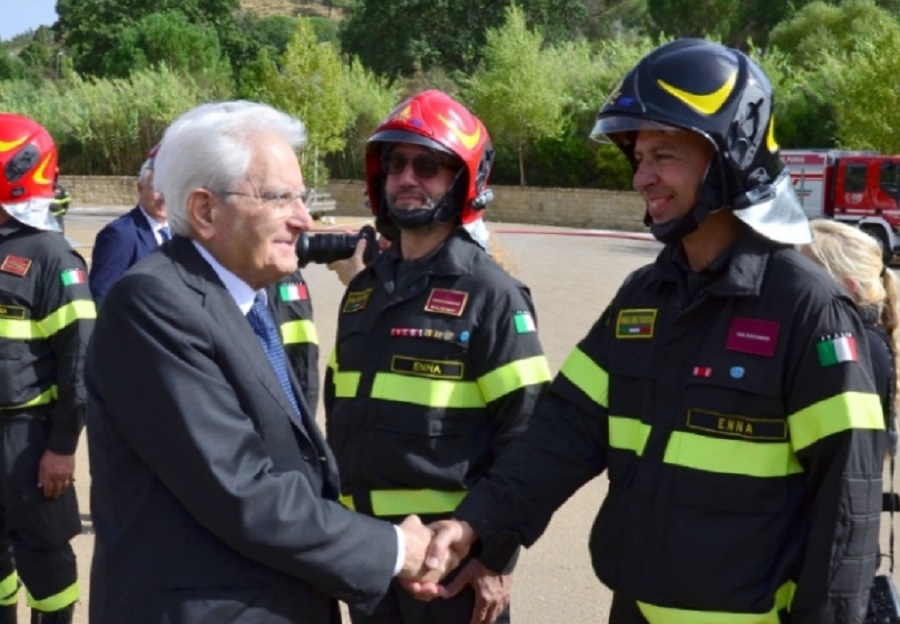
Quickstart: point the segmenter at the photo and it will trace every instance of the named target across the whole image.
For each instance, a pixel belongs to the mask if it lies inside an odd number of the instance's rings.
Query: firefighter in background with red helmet
[[[0,527],[0,624],[16,623],[16,605],[20,581],[25,587],[33,624],[70,624],[79,592],[75,556],[69,541],[82,530],[74,486],[75,451],[84,420],[85,392],[82,373],[84,354],[96,313],[87,285],[85,261],[68,245],[53,214],[56,191],[57,150],[52,138],[40,124],[19,114],[0,113],[0,353]]]
[[[534,308],[528,289],[501,269],[461,226],[479,218],[491,196],[487,183],[494,154],[485,126],[462,105],[438,90],[425,91],[401,103],[368,139],[366,159],[368,198],[380,230],[394,243],[352,279],[340,305],[336,344],[324,385],[327,436],[341,469],[343,502],[358,511],[389,519],[417,513],[425,521],[448,517],[469,488],[484,474],[502,448],[523,429],[536,399],[550,379],[549,368],[536,333]],[[509,620],[510,574],[516,553],[485,542],[459,573],[467,588],[454,599],[419,603],[400,587],[393,587],[372,615],[351,611],[354,624],[463,624]]]
[[[610,485],[592,529],[589,547],[596,576],[614,592],[609,622],[616,624],[862,624],[877,563],[884,429],[880,400],[874,389],[864,329],[852,302],[834,281],[794,247],[811,241],[810,228],[778,154],[773,117],[773,90],[761,68],[742,52],[700,39],[683,39],[660,46],[639,61],[600,110],[593,135],[616,144],[633,165],[633,187],[644,199],[650,231],[665,245],[655,262],[631,274],[586,337],[574,349],[536,408],[529,425],[457,508],[457,520],[437,525],[430,555],[439,563],[448,544],[461,554],[472,540],[511,536],[527,547],[539,538],[555,510],[581,485],[606,470]]]

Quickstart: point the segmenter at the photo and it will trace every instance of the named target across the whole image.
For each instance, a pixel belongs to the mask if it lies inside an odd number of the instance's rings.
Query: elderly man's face
[[[155,173],[151,170],[146,173],[144,182],[139,181],[138,185],[139,203],[143,208],[151,217],[160,222],[165,222],[167,218],[165,206],[160,193],[154,190],[153,181]]]
[[[296,270],[298,265],[295,247],[300,233],[310,227],[311,219],[305,206],[299,197],[305,190],[302,174],[296,157],[289,144],[277,135],[259,135],[253,142],[254,153],[245,179],[233,189],[217,189],[212,198],[210,236],[205,245],[219,262],[255,289],[261,288]],[[264,199],[267,197],[290,198],[282,201]]]

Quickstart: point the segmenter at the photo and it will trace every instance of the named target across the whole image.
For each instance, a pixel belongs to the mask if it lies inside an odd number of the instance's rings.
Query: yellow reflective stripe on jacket
[[[7,606],[15,604],[17,602],[18,592],[20,586],[18,580],[17,573],[14,571],[0,582],[0,606]]]
[[[53,385],[41,393],[34,398],[22,404],[12,406],[0,407],[0,411],[7,410],[15,410],[49,404],[58,398],[58,387]]]
[[[635,452],[638,456],[642,455],[648,438],[649,438],[651,427],[637,419],[617,416],[610,416],[608,420],[609,422],[609,446],[613,448],[624,450],[629,450]]]
[[[781,477],[804,472],[789,442],[769,443],[755,442],[743,439],[726,439],[710,437],[688,432],[675,431],[671,434],[664,456],[664,463],[720,474],[736,474],[757,477]]]
[[[415,377],[391,373],[377,373],[373,381],[371,397],[376,399],[397,401],[430,407],[459,408],[484,408],[487,404],[476,381],[457,381]]]
[[[587,356],[584,352],[577,348],[570,353],[559,371],[592,400],[604,408],[608,407],[608,396],[609,380],[608,373]]]
[[[478,383],[485,401],[489,403],[523,387],[548,382],[551,378],[549,366],[545,357],[541,355],[511,362],[497,368],[479,378]]]
[[[776,591],[775,604],[771,611],[764,613],[738,613],[699,611],[660,607],[637,601],[638,606],[641,612],[650,624],[780,624],[779,612],[788,608],[792,601],[796,588],[795,582],[789,581],[783,585]]]
[[[30,340],[50,337],[77,320],[88,320],[96,318],[96,308],[94,302],[89,300],[76,300],[65,305],[56,310],[42,320],[33,320],[5,319],[0,320],[0,338],[19,340]]]
[[[339,372],[336,359],[336,350],[333,350],[328,360],[327,367],[332,371],[332,383],[334,387],[334,394],[335,398],[355,398],[361,377],[360,371]]]
[[[27,602],[29,606],[33,609],[44,612],[48,612],[57,611],[77,601],[80,596],[80,589],[79,582],[76,580],[72,585],[58,593],[40,600],[35,599],[26,588]]]
[[[884,429],[884,418],[879,396],[873,393],[845,392],[814,404],[790,416],[788,420],[794,451],[803,449],[828,436],[849,429]]]
[[[310,343],[314,344],[318,344],[318,337],[316,328],[312,320],[306,319],[289,321],[281,324],[280,328],[282,340],[285,345]]]
[[[420,490],[400,489],[389,489],[387,490],[373,490],[369,492],[372,511],[375,516],[404,516],[412,514],[441,514],[453,512],[465,496],[467,491],[448,491],[425,489]],[[351,510],[358,509],[351,495],[341,495],[338,500]]]

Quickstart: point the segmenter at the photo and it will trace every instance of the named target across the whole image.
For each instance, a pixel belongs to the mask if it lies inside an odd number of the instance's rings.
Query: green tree
[[[344,98],[341,58],[332,44],[319,42],[309,20],[302,18],[297,20],[297,27],[278,66],[266,55],[250,66],[242,75],[241,82],[243,95],[262,101],[299,117],[306,124],[309,140],[307,149],[301,156],[302,162],[313,165],[306,168],[307,183],[311,186],[324,186],[328,174],[322,163],[323,156],[341,150],[345,145],[344,131],[350,122],[350,111]]]
[[[854,50],[848,55],[830,54],[825,62],[824,74],[828,79],[836,116],[838,145],[848,149],[871,149],[889,153],[900,153],[900,65],[900,27],[895,23],[893,32],[873,33],[861,41],[857,41]]]
[[[554,135],[560,130],[563,120],[562,84],[554,58],[543,52],[543,35],[528,29],[522,9],[514,5],[506,9],[506,21],[502,28],[488,30],[483,64],[468,83],[467,92],[475,111],[485,124],[496,142],[506,142],[513,146],[517,157],[521,185],[525,185],[525,154],[530,141],[536,137]]]
[[[238,0],[57,0],[56,8],[59,19],[54,26],[54,31],[66,47],[67,53],[72,57],[75,70],[86,75],[98,75],[104,67],[104,57],[116,47],[126,28],[135,24],[151,14],[171,10],[184,14],[192,24],[213,26],[223,40],[240,36],[234,20],[239,5]]]
[[[702,37],[723,40],[731,31],[740,7],[740,0],[647,0],[648,11],[652,22],[652,31],[658,34],[664,33],[674,37]]]
[[[125,29],[116,46],[104,56],[104,75],[112,77],[127,77],[132,71],[165,65],[171,70],[192,76],[201,84],[221,88],[221,96],[230,95],[230,65],[221,50],[218,37],[214,29],[210,26],[191,24],[183,13],[168,10],[164,12],[151,14]]]
[[[504,22],[504,10],[512,4],[512,0],[360,0],[348,9],[340,31],[342,49],[348,54],[359,57],[366,67],[393,78],[413,72],[416,65],[424,71],[439,66],[450,72],[471,73],[481,59],[488,29],[498,27]],[[568,38],[580,29],[585,16],[584,0],[519,0],[531,26],[547,32],[550,41]]]
[[[354,58],[344,65],[341,88],[344,100],[350,112],[348,124],[344,130],[345,146],[341,151],[334,154],[328,159],[335,174],[343,178],[364,178],[364,156],[367,139],[378,125],[392,110],[403,96],[399,87],[394,83],[383,77],[378,76],[364,67],[358,59]]]
[[[26,74],[26,67],[24,62],[11,52],[9,43],[5,42],[0,42],[0,81],[9,81],[24,78]]]

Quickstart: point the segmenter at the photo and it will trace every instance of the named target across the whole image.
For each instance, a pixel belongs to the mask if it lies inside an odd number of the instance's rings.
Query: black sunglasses
[[[406,154],[391,150],[382,154],[382,169],[389,175],[398,175],[406,169],[408,162],[412,163],[414,175],[421,179],[430,179],[436,177],[442,166],[449,168],[455,168],[459,165],[449,158],[444,158],[432,153],[420,153],[410,158]]]

